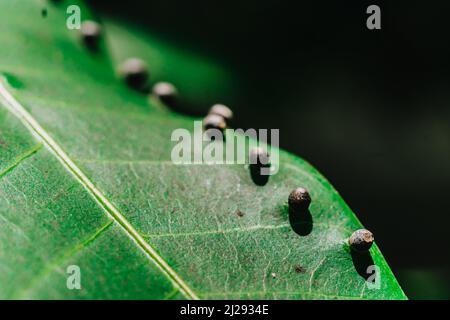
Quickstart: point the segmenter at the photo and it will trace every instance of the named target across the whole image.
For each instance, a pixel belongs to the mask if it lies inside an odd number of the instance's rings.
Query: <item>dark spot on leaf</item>
[[[48,13],[47,10],[47,8],[43,8],[41,11],[41,16],[44,18],[46,18]]]
[[[300,273],[305,273],[306,271],[306,270],[303,266],[299,265],[296,265],[294,268],[295,272]]]
[[[236,210],[236,215],[240,217],[242,217],[246,214],[245,213],[241,211],[239,210],[240,209]]]

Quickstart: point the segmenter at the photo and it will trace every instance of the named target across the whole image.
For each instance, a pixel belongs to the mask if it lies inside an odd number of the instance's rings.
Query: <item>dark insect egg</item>
[[[212,129],[216,129],[222,131],[226,128],[226,122],[224,118],[222,116],[214,114],[208,114],[204,119],[203,121],[203,125],[205,130]]]
[[[157,82],[153,87],[153,94],[154,94],[164,103],[168,105],[173,105],[176,100],[178,94],[177,90],[173,84],[166,82]]]
[[[249,155],[249,164],[252,166],[260,168],[261,167],[269,167],[270,165],[270,157],[269,153],[263,148],[261,147],[251,148]]]
[[[94,50],[98,49],[101,33],[101,27],[97,22],[93,21],[84,21],[81,25],[80,31],[81,33],[82,39],[85,44],[89,49]]]
[[[364,229],[360,229],[353,232],[353,233],[349,239],[349,244],[351,248],[357,251],[361,252],[368,251],[371,247],[374,241],[374,237],[372,233],[368,230]]]
[[[128,86],[134,89],[139,91],[144,92],[148,91],[149,87],[149,80],[150,76],[149,75],[148,68],[145,62],[140,59],[136,58],[128,58],[122,65],[120,69],[121,74]]]
[[[300,187],[298,188],[297,188],[291,192],[288,198],[289,209],[293,211],[294,212],[305,210],[309,208],[311,202],[311,198],[309,192],[304,188]]]
[[[222,104],[214,104],[209,111],[209,114],[215,114],[223,117],[226,121],[230,121],[233,117],[233,113],[231,109],[228,107]]]
[[[268,182],[270,175],[270,168],[271,166],[269,153],[263,148],[259,147],[251,149],[249,153],[249,169],[251,178],[254,183],[259,186],[264,186]]]

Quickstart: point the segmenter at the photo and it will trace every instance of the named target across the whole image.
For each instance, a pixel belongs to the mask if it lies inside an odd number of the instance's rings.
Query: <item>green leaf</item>
[[[405,299],[404,294],[376,245],[372,247],[367,261],[350,253],[346,240],[352,232],[363,226],[329,183],[307,162],[280,150],[280,171],[264,186],[255,185],[244,165],[174,165],[170,160],[172,130],[179,128],[193,129],[193,118],[183,116],[155,104],[146,97],[129,90],[116,76],[105,45],[98,53],[89,52],[80,41],[78,31],[65,28],[66,4],[48,5],[46,18],[41,16],[43,1],[1,1],[0,18],[6,31],[0,35],[0,215],[0,298],[179,299],[183,298],[396,299]],[[310,209],[313,221],[311,233],[301,236],[292,229],[287,212],[287,198],[290,191],[300,185],[309,189],[313,200]],[[369,289],[360,271],[372,260],[381,270],[381,289]],[[75,264],[81,269],[81,290],[68,290],[66,268]]]

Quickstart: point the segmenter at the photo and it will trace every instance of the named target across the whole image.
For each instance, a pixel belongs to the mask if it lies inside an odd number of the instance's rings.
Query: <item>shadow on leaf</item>
[[[308,210],[303,210],[300,212],[294,212],[291,210],[289,210],[289,221],[292,228],[295,232],[301,236],[306,236],[310,234],[312,230],[313,226],[313,221],[312,216],[309,210],[307,209]]]
[[[371,273],[368,272],[368,268],[373,265],[374,265],[374,262],[371,256],[369,251],[365,252],[358,252],[354,250],[351,250],[351,255],[352,259],[355,269],[361,277],[363,277],[366,281],[370,277]]]

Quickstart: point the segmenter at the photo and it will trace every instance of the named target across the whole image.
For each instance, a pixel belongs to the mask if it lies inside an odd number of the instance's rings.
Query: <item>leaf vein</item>
[[[66,261],[80,251],[85,248],[96,239],[110,227],[115,221],[111,220],[96,231],[86,239],[69,250],[60,255],[59,257],[48,263],[44,267],[38,274],[35,278],[30,281],[30,285],[17,294],[18,299],[28,296],[26,294],[31,290],[43,279],[53,270],[57,267],[62,265],[64,261]]]
[[[34,146],[22,154],[16,157],[16,158],[13,163],[8,166],[2,171],[0,173],[0,179],[15,168],[22,162],[33,155],[37,152],[42,148],[42,145],[43,144],[39,143]]]
[[[12,112],[29,129],[31,133],[45,144],[52,152],[56,157],[75,177],[93,196],[101,207],[121,226],[124,231],[143,251],[148,257],[166,276],[174,285],[178,287],[184,296],[191,299],[199,299],[193,291],[177,273],[167,263],[148,242],[146,242],[119,210],[113,205],[63,150],[32,116],[9,92],[0,81],[0,96],[4,100],[6,108]]]

